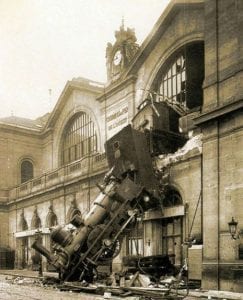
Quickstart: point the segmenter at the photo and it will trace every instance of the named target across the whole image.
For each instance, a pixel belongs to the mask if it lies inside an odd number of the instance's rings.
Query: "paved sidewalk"
[[[239,300],[243,300],[243,293],[239,293],[227,291],[224,291],[210,290],[204,291],[199,289],[197,290],[189,290],[189,292],[188,296],[192,297],[201,298],[212,299]],[[186,295],[186,291],[183,291],[181,290],[177,293],[180,295]]]

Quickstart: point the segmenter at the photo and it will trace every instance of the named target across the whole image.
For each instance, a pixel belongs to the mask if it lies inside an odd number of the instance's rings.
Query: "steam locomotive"
[[[158,182],[153,170],[151,155],[149,148],[148,141],[144,133],[134,129],[129,125],[105,143],[108,163],[110,170],[105,176],[103,182],[99,185],[100,193],[92,204],[89,212],[82,218],[78,215],[74,216],[70,223],[74,226],[69,230],[65,227],[58,226],[52,230],[51,237],[54,251],[50,252],[37,240],[33,243],[32,247],[41,254],[46,257],[49,263],[54,266],[59,273],[61,280],[68,281],[83,281],[92,282],[96,273],[97,266],[102,262],[114,258],[119,252],[123,234],[125,229],[133,222],[137,215],[142,213],[147,209],[156,207],[159,203],[158,198]]]

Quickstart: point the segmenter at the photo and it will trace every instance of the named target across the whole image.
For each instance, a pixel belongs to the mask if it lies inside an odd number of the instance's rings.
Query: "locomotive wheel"
[[[102,247],[104,249],[100,255],[99,260],[109,260],[115,257],[119,254],[121,246],[121,240],[119,239],[110,245],[109,245],[108,241],[111,241],[112,233],[112,231],[110,234],[104,233],[104,235],[98,240],[97,241],[90,251],[91,255],[95,255],[99,252]],[[88,237],[87,242],[88,249],[89,249],[100,234],[104,231],[105,226],[106,225],[103,224],[96,226],[90,233]]]
[[[121,249],[121,242],[119,239],[117,240],[109,247],[105,247],[105,248],[99,259],[99,260],[104,261],[112,259],[116,257],[119,253]]]

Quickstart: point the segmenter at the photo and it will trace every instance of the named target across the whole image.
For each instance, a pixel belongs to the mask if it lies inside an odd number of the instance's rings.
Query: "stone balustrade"
[[[90,156],[85,157],[81,159],[42,175],[42,176],[34,178],[9,190],[9,201],[11,201],[28,196],[29,195],[44,191],[55,187],[59,185],[68,184],[68,182],[76,179],[82,177],[84,178],[88,176],[89,177],[101,172],[107,170],[107,164],[106,157],[105,153],[101,154],[97,154]]]

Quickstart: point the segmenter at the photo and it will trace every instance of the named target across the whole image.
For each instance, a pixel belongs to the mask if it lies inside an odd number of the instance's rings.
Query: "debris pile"
[[[101,299],[115,299],[115,297],[134,297],[137,299],[144,299],[148,300],[157,299],[161,299],[184,298],[178,294],[178,290],[187,289],[187,274],[176,269],[170,261],[170,257],[167,255],[154,255],[156,256],[138,257],[129,256],[123,258],[123,269],[119,272],[114,272],[109,276],[98,276],[93,284],[87,283],[86,281],[78,282],[64,282],[58,285],[57,288],[62,291],[69,291],[76,292],[91,293],[105,296]]]
[[[174,153],[164,154],[159,156],[156,161],[157,168],[160,170],[164,168],[170,164],[187,158],[187,156],[190,156],[194,154],[201,153],[202,151],[202,134],[200,134],[190,138],[184,146]]]
[[[12,284],[21,285],[28,285],[43,286],[43,284],[42,280],[37,277],[32,277],[16,276],[12,275],[14,276],[6,276],[5,279],[8,283]]]
[[[131,269],[124,268],[124,271],[117,273],[113,272],[110,276],[105,277],[101,276],[92,284],[85,281],[69,282],[62,282],[56,277],[45,276],[41,278],[36,277],[18,276],[6,276],[6,280],[11,284],[24,285],[39,286],[48,289],[55,289],[55,290],[73,293],[90,293],[102,297],[99,299],[121,299],[121,298],[145,300],[166,299],[176,299],[183,298],[183,296],[179,294],[179,290],[188,288],[183,279],[177,275],[166,275],[165,272],[162,276],[160,271],[155,277],[150,271],[150,274],[146,273],[141,269],[138,271],[131,273]],[[152,263],[151,268],[155,260],[157,263],[160,257],[154,256],[146,258],[146,263],[143,261],[143,267],[149,263]]]
[[[94,284],[88,284],[88,285],[84,282],[65,282],[57,286],[59,290],[64,291],[91,293],[99,295],[104,295],[104,299],[114,299],[114,297],[123,297],[139,296],[135,299],[162,299],[183,298],[177,294],[178,280],[173,276],[167,277],[163,276],[160,281],[156,283],[152,280],[149,275],[143,274],[137,272],[131,275],[126,274],[112,273],[111,278],[111,286],[105,285],[101,282],[98,281]]]
[[[106,295],[106,299],[114,299],[114,297],[126,297],[130,296],[139,297],[138,299],[166,299],[171,298],[174,294],[174,297],[179,298],[176,291],[184,285],[182,278],[175,278],[179,272],[170,261],[171,257],[167,255],[155,255],[153,256],[140,257],[134,256],[128,256],[123,258],[123,269],[119,272],[114,272],[109,276],[98,276],[93,284],[89,284],[85,281],[81,282],[65,282],[57,286],[59,290],[64,291],[91,293],[102,295]]]

